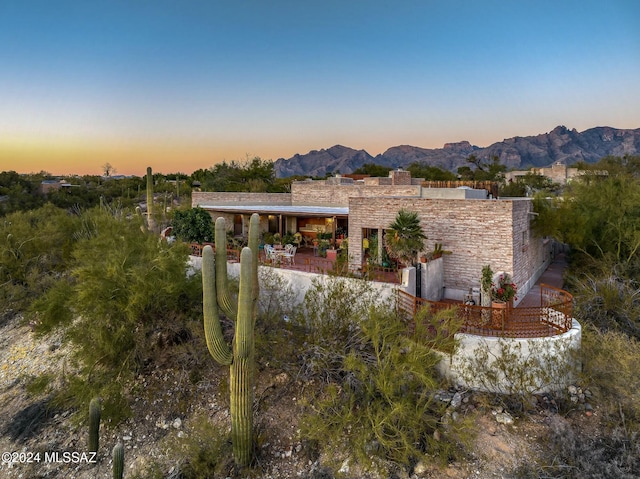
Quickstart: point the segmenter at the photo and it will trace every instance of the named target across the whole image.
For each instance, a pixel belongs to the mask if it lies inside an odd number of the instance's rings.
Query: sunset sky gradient
[[[339,144],[377,154],[400,143],[435,149],[447,142],[466,140],[481,147],[509,137],[544,133],[561,124],[580,131],[597,126],[640,128],[640,2],[634,0],[582,1],[331,1],[244,1],[110,0],[106,1],[4,0],[0,4],[0,169],[27,172],[45,170],[55,174],[101,174],[104,162],[110,162],[120,174],[144,175],[147,165],[163,173],[195,171],[223,160],[242,160],[248,155],[273,160]]]

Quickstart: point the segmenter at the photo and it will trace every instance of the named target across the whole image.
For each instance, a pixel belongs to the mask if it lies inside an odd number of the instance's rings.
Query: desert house
[[[437,242],[452,253],[443,257],[443,286],[440,298],[462,300],[474,288],[478,288],[483,265],[490,264],[494,271],[508,272],[519,287],[519,298],[523,297],[550,263],[553,253],[552,241],[534,236],[530,225],[534,216],[532,200],[527,198],[494,199],[485,189],[461,188],[427,188],[421,179],[412,178],[410,172],[399,169],[390,172],[388,177],[372,177],[356,180],[338,175],[324,180],[310,180],[294,182],[289,193],[192,192],[192,206],[200,206],[214,217],[224,216],[234,235],[246,235],[250,214],[259,213],[262,231],[274,233],[300,233],[307,244],[319,233],[331,233],[332,241],[337,242],[343,231],[348,238],[349,268],[355,272],[360,270],[368,254],[366,248],[369,238],[380,238],[383,246],[385,231],[400,209],[418,212],[422,228],[427,237],[425,253],[431,250]],[[379,256],[384,248],[377,248]]]

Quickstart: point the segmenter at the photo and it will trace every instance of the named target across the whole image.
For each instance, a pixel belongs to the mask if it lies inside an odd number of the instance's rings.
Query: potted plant
[[[451,251],[443,249],[443,244],[441,243],[435,243],[434,248],[430,255],[432,259],[436,259],[441,257],[444,255],[448,255],[452,253]]]
[[[492,301],[510,305],[515,298],[516,300],[517,289],[517,285],[513,282],[511,278],[507,273],[504,273],[499,275],[497,283],[492,283],[491,288]]]
[[[482,267],[481,286],[481,291],[491,298],[491,292],[493,281],[493,272],[489,264]]]

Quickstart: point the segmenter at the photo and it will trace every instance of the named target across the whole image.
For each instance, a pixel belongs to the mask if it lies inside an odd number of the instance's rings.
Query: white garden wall
[[[575,382],[579,364],[577,357],[581,344],[581,326],[574,318],[571,330],[561,335],[539,338],[503,338],[478,336],[467,334],[456,334],[459,344],[454,355],[441,354],[443,358],[439,365],[439,372],[453,383],[466,388],[497,393],[541,393],[559,390]]]

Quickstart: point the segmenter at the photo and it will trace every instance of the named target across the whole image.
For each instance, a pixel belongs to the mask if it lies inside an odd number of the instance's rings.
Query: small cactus
[[[98,451],[99,445],[99,430],[101,417],[102,399],[97,397],[90,400],[89,411],[89,451],[94,453]]]
[[[112,451],[113,467],[113,479],[122,479],[124,471],[124,445],[120,440],[114,447]]]

